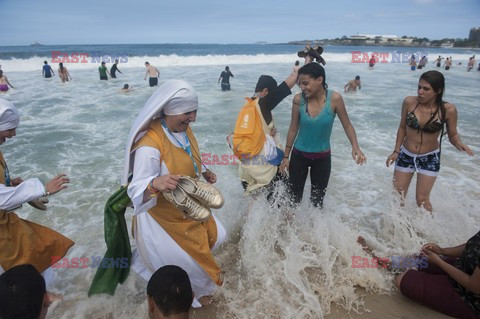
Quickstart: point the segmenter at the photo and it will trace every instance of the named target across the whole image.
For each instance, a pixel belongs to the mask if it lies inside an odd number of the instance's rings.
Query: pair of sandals
[[[316,61],[324,65],[326,64],[325,60],[320,56],[323,52],[323,48],[320,46],[311,47],[307,45],[304,50],[298,52],[297,55],[298,57],[303,58],[309,56]]]
[[[44,204],[47,204],[49,201],[47,197],[41,197],[35,200],[32,200],[28,202],[29,205],[35,208],[43,211],[47,210],[47,206]]]
[[[211,208],[217,209],[222,207],[224,203],[224,199],[219,190],[209,183],[187,176],[181,175],[176,189],[163,192],[163,196],[170,202],[176,206],[187,218],[197,221],[204,221],[211,217]]]

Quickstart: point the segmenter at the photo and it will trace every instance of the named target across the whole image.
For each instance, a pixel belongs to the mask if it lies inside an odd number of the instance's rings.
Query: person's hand
[[[399,154],[397,154],[399,153],[394,151],[387,159],[386,162],[386,166],[388,167],[392,164],[397,160]]]
[[[56,193],[68,187],[64,184],[71,182],[70,181],[67,177],[66,174],[59,174],[51,180],[45,185],[45,189],[47,193],[51,195]]]
[[[283,175],[285,175],[289,168],[289,160],[288,158],[284,158],[282,161],[280,166],[279,167],[279,172]]]
[[[206,181],[211,184],[215,183],[217,180],[216,174],[213,172],[207,169],[206,171],[202,173],[203,176]]]
[[[179,179],[180,179],[178,175],[168,174],[166,175],[165,175],[154,178],[152,183],[154,188],[158,190],[160,192],[164,192],[168,190],[173,190],[177,187]]]
[[[473,156],[474,154],[472,150],[466,145],[461,143],[460,142],[458,146],[455,147],[460,151],[463,151],[467,153],[469,156]]]
[[[354,161],[355,161],[357,165],[361,165],[365,163],[366,163],[366,156],[362,153],[360,149],[352,149],[352,157]]]
[[[12,186],[16,186],[20,185],[23,181],[23,179],[19,177],[16,178],[11,180],[11,184]]]
[[[428,243],[424,245],[423,245],[421,249],[422,251],[424,250],[428,250],[439,255],[442,255],[443,253],[443,249],[438,245],[434,243]]]
[[[277,133],[277,129],[274,127],[273,127],[270,132],[270,136],[274,137]]]
[[[427,257],[428,259],[428,263],[435,264],[433,265],[438,265],[443,261],[438,254],[428,249],[422,249],[421,254],[423,257]]]

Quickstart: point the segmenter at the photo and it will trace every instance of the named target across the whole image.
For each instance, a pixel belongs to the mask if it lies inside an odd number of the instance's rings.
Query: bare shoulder
[[[330,97],[331,101],[343,101],[342,95],[339,93],[335,91],[331,91],[331,93]]]
[[[403,106],[407,107],[407,109],[409,109],[415,106],[418,102],[418,98],[415,96],[406,96],[403,102]]]
[[[447,117],[452,114],[455,114],[457,111],[456,106],[454,104],[446,102],[445,104],[444,102],[444,106],[446,114]]]
[[[301,93],[297,93],[294,97],[293,100],[293,104],[295,105],[299,105],[301,100]]]
[[[444,104],[445,109],[447,112],[456,110],[456,106],[452,103],[446,102]]]

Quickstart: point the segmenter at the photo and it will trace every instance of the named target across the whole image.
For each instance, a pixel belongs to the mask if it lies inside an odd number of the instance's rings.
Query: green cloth
[[[88,293],[89,297],[94,294],[105,293],[113,295],[118,284],[122,284],[127,279],[130,269],[131,260],[132,256],[125,216],[126,207],[130,202],[127,192],[127,186],[122,186],[119,190],[112,195],[107,201],[104,212],[104,227],[105,241],[107,246],[107,250],[102,261],[98,266],[98,268]],[[119,259],[127,262],[118,263]],[[117,263],[113,262],[115,259]]]

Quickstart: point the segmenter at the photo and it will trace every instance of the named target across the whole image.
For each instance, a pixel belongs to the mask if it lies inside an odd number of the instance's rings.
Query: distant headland
[[[315,40],[301,40],[288,42],[285,44],[298,45],[303,45],[307,44],[314,45],[328,45],[369,46],[390,46],[413,47],[433,47],[450,48],[455,47],[466,48],[480,48],[480,27],[470,29],[469,38],[460,39],[462,38],[444,38],[440,40],[431,40],[425,37],[421,38],[417,37],[390,35],[385,35],[363,34],[352,35],[348,37],[344,35],[340,38]]]

